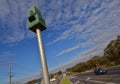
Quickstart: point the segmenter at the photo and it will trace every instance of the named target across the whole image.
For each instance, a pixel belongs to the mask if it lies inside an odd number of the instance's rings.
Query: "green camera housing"
[[[28,22],[27,20],[28,25],[28,29],[36,33],[36,29],[38,28],[39,29],[42,31],[46,29],[46,25],[44,20],[41,15],[41,12],[34,6],[29,9],[28,10]]]

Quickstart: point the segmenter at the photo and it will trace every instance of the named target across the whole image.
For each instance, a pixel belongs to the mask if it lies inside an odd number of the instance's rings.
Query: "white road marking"
[[[90,80],[92,78],[89,77],[85,80]]]

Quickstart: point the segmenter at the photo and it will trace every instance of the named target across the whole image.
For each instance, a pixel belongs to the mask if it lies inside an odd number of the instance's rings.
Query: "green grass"
[[[65,77],[62,79],[62,84],[71,84],[69,80]]]

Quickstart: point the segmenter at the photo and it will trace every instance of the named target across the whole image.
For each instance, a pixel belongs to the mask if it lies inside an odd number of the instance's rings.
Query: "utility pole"
[[[12,73],[11,63],[10,65],[9,63],[9,84],[12,84],[12,80],[11,80],[13,76]]]

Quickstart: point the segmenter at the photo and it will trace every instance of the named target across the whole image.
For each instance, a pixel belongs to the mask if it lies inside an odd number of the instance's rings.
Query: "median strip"
[[[65,77],[62,79],[62,84],[71,84],[69,80]]]

